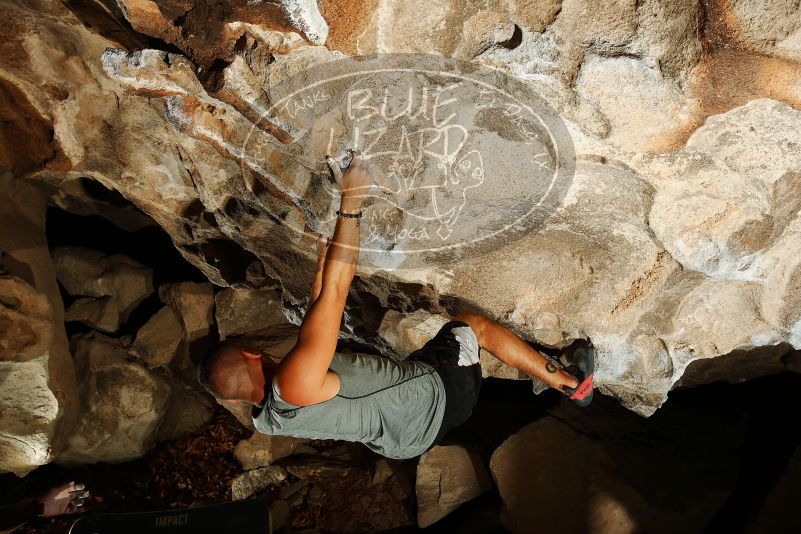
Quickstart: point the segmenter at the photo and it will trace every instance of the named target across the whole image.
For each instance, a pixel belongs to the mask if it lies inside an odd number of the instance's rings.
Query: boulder
[[[6,274],[0,274],[0,381],[3,385],[0,401],[0,469],[21,476],[50,460],[51,444],[59,414],[59,402],[49,385],[49,350],[53,337],[52,310],[47,297],[22,280]]]
[[[284,468],[277,466],[268,466],[247,471],[239,475],[232,481],[231,488],[232,500],[242,500],[250,497],[282,482],[287,479],[287,472]]]
[[[90,30],[62,2],[1,3],[0,16],[16,23],[0,31],[5,52],[0,57],[1,102],[10,139],[24,140],[26,149],[0,151],[13,171],[58,188],[82,177],[117,191],[167,232],[180,253],[214,283],[236,292],[280,286],[281,303],[268,304],[277,323],[280,311],[295,324],[301,321],[316,264],[315,242],[303,229],[330,236],[338,203],[323,157],[366,147],[376,115],[353,113],[382,109],[375,95],[401,87],[383,109],[382,135],[370,163],[383,192],[368,199],[359,268],[344,319],[344,336],[372,344],[386,312],[452,314],[468,305],[509,327],[528,341],[561,350],[580,338],[592,341],[597,350],[598,388],[641,415],[653,414],[688,369],[702,377],[743,378],[742,368],[765,372],[786,348],[799,348],[797,191],[800,71],[794,58],[797,5],[714,1],[703,11],[691,0],[597,3],[584,0],[474,3],[412,0],[350,10],[326,3],[328,44],[289,20],[290,11],[320,29],[313,5],[218,3],[187,11],[180,2],[126,2],[117,15],[153,41],[121,44]],[[417,158],[407,133],[433,117],[429,113],[402,114],[407,93],[430,95],[444,87],[432,72],[483,80],[491,90],[460,95],[478,106],[457,106],[448,135],[467,136],[447,146],[455,153]],[[545,183],[531,178],[547,167],[566,177],[543,205],[528,196]],[[396,68],[366,75],[373,65],[404,66],[397,54],[413,53],[418,72],[402,80]],[[548,105],[548,135],[520,115],[540,100]],[[228,336],[268,323],[236,318]],[[520,207],[543,208],[534,217],[510,218]],[[344,56],[387,52],[375,64]],[[721,66],[737,74],[735,83],[720,84]],[[750,320],[747,339],[735,326],[743,312]],[[290,94],[303,94],[293,104],[270,106]],[[450,59],[458,51],[461,58],[480,54],[464,65]],[[713,333],[697,321],[713,320]],[[692,308],[709,301],[721,306]],[[714,62],[722,50],[726,64]],[[113,296],[95,291],[81,296]]]
[[[2,432],[0,439],[0,470],[21,476],[50,461],[54,429],[59,416],[59,404],[48,383],[49,373],[46,355],[41,357],[22,362],[0,361],[0,380],[4,385],[0,394],[0,425]]]
[[[688,100],[680,82],[664,75],[657,60],[653,58],[646,62],[641,58],[621,57],[589,56],[583,63],[576,84],[576,92],[605,116],[611,126],[606,140],[628,150],[641,151],[649,149],[651,144],[674,129],[675,125],[687,122],[695,111],[694,101]],[[619,85],[619,90],[612,93],[606,89],[613,83]]]
[[[126,349],[117,341],[97,333],[75,336],[71,341],[74,356],[81,378],[81,416],[78,424],[70,436],[66,446],[56,459],[59,463],[69,465],[102,462],[123,462],[140,457],[155,444],[157,433],[169,408],[171,389],[168,383],[142,365],[128,360]]]
[[[119,311],[116,302],[110,297],[95,298],[89,297],[77,298],[65,311],[65,321],[70,322],[79,322],[91,327],[103,333],[112,334],[118,330],[120,323]]]
[[[649,218],[650,225],[669,253],[686,268],[720,279],[765,281],[776,268],[778,259],[784,257],[784,250],[797,244],[796,229],[801,197],[798,190],[801,155],[790,148],[801,141],[797,126],[801,120],[801,112],[776,101],[761,98],[720,116],[712,117],[690,137],[686,148],[673,154],[661,156],[649,162],[648,169],[661,181]],[[678,180],[673,176],[677,168],[686,170]]]
[[[0,460],[0,472],[13,472],[21,476],[50,461],[62,446],[66,435],[74,423],[79,407],[74,365],[69,352],[64,324],[64,310],[44,232],[46,205],[43,195],[28,182],[14,179],[0,167],[0,376]]]
[[[242,440],[238,443],[234,451],[235,456],[245,470],[268,466],[280,459],[294,454],[298,447],[307,441],[307,440],[287,436],[267,435],[256,432],[250,438]]]
[[[458,445],[451,446],[436,446],[421,456],[417,469],[416,490],[418,511],[417,515],[419,528],[425,528],[443,518],[462,504],[491,489],[492,484],[479,456]]]
[[[129,352],[140,358],[150,367],[155,367],[167,365],[177,356],[180,351],[186,348],[184,341],[184,331],[182,326],[172,309],[168,306],[164,306],[149,319],[147,323],[140,328],[132,345]]]
[[[493,454],[490,464],[492,474],[504,504],[511,532],[522,534],[556,528],[561,531],[610,533],[637,532],[647,527],[639,523],[637,518],[646,517],[651,511],[642,497],[614,474],[611,461],[594,442],[553,419],[543,419],[527,426],[504,442]]]
[[[183,327],[187,341],[192,342],[207,336],[214,321],[213,315],[214,297],[212,285],[208,283],[180,282],[181,283],[165,284],[159,287],[158,293],[162,301],[169,306],[179,319]]]
[[[53,259],[58,280],[67,292],[73,296],[110,297],[117,306],[121,320],[125,321],[136,306],[153,293],[152,270],[123,255],[106,255],[99,251],[76,247],[61,247],[53,250]]]
[[[216,320],[221,339],[228,337],[254,332],[270,326],[287,322],[281,304],[280,297],[274,289],[256,290],[237,290],[228,288],[215,295],[215,312]]]

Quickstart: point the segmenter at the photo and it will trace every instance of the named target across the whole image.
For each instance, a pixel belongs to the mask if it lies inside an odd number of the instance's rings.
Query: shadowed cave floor
[[[792,532],[801,527],[801,511],[792,505],[801,469],[799,408],[801,403],[793,394],[801,385],[801,376],[787,373],[735,385],[721,383],[674,392],[664,408],[648,420],[627,412],[601,395],[590,409],[581,411],[564,403],[555,395],[534,396],[523,384],[491,379],[485,382],[479,405],[470,421],[447,439],[476,449],[486,461],[503,440],[529,422],[555,417],[587,437],[600,441],[605,452],[616,458],[619,469],[616,475],[645,498],[651,506],[666,513],[687,509],[686,532]],[[242,471],[233,456],[234,445],[249,433],[221,408],[198,435],[157,446],[142,459],[122,464],[89,466],[73,469],[47,465],[21,480],[7,474],[0,478],[0,493],[7,499],[31,494],[48,485],[73,479],[85,482],[94,492],[90,512],[117,512],[151,510],[224,502],[230,498],[230,480]],[[350,461],[354,467],[352,480],[315,480],[323,491],[323,498],[307,498],[292,510],[292,525],[296,528],[317,528],[324,532],[371,531],[358,515],[366,517],[379,511],[359,507],[374,490],[359,469],[374,462],[373,454],[357,445]],[[470,533],[505,532],[500,521],[501,501],[496,490],[467,503],[427,531]],[[37,519],[18,531],[22,533],[66,533],[70,521]],[[697,513],[687,501],[700,494],[719,504],[716,515]],[[562,487],[540,487],[534,479],[530,485],[532,494],[568,491],[580,481],[565,479]],[[638,532],[662,532],[654,516],[638,519]],[[395,517],[414,518],[413,490],[403,510],[384,510]],[[412,485],[416,461],[401,462]],[[347,491],[347,505],[335,504],[334,494]],[[554,527],[553,518],[544,518],[541,532]],[[337,445],[332,442],[318,442],[318,450]],[[404,527],[386,532],[412,532],[417,528]],[[542,458],[542,462],[559,463],[560,457]]]

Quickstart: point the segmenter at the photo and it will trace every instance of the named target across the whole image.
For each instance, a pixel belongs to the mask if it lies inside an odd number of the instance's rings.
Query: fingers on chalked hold
[[[351,152],[352,158],[349,167],[361,167],[364,162],[361,152],[354,148]]]
[[[341,179],[343,174],[338,161],[334,158],[328,155],[325,158],[327,164],[336,181],[339,182]]]

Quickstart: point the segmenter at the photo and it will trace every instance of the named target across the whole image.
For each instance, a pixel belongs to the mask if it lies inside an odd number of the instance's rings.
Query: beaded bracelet
[[[362,218],[363,214],[364,213],[360,210],[356,213],[348,213],[337,210],[336,213],[338,217],[343,218],[350,218],[357,219]]]

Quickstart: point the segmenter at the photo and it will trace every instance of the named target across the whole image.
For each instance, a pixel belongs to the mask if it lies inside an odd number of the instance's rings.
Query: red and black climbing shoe
[[[564,387],[564,392],[570,400],[582,407],[588,406],[591,402],[593,397],[593,375],[595,366],[594,349],[590,346],[581,346],[576,348],[572,355],[572,364],[569,370],[578,381],[579,385],[575,388]]]

